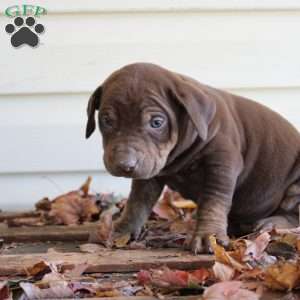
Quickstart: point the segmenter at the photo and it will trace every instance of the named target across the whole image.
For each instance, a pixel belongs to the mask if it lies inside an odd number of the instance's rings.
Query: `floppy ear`
[[[86,138],[89,138],[94,131],[96,126],[95,119],[95,111],[98,110],[99,110],[101,97],[102,91],[102,86],[99,86],[93,93],[89,99],[87,110],[88,119],[86,127]]]
[[[185,110],[189,118],[195,127],[198,133],[202,140],[206,140],[208,132],[208,127],[214,116],[216,111],[216,105],[213,99],[207,94],[198,87],[190,83],[185,78],[180,78],[175,84],[175,88],[170,90],[176,100]]]

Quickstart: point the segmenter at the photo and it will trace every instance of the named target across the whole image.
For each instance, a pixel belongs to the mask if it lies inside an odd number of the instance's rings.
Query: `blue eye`
[[[159,116],[155,116],[157,117],[153,117],[150,121],[150,125],[151,127],[157,129],[155,128],[160,128],[164,123],[164,118],[163,118]]]

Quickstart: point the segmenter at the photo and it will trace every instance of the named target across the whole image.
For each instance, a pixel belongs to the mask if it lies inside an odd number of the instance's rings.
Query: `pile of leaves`
[[[56,264],[52,262],[41,261],[27,270],[27,277],[16,281],[2,281],[0,285],[0,299],[16,299],[21,300],[44,299],[62,299],[66,298],[71,299],[89,297],[108,297],[131,296],[135,295],[138,291],[143,289],[134,279],[113,281],[101,274],[88,275],[83,274],[89,265],[85,264],[79,264],[75,266],[69,266],[65,268],[64,264]]]
[[[94,222],[98,220],[102,211],[106,209],[113,204],[122,200],[122,196],[116,196],[112,193],[91,194],[89,191],[92,178],[88,177],[85,183],[77,190],[71,191],[65,194],[63,194],[51,200],[46,197],[37,202],[35,206],[35,210],[24,213],[0,216],[0,219],[6,222],[8,226],[12,227],[21,226],[33,226],[56,225],[71,225],[82,224],[86,222]]]
[[[195,227],[196,223],[194,217],[197,206],[192,200],[185,199],[178,193],[173,191],[166,187],[158,201],[154,207],[150,217],[138,239],[133,241],[130,235],[125,235],[113,240],[111,234],[113,230],[113,220],[119,217],[126,203],[126,199],[124,199],[118,203],[114,203],[100,215],[97,227],[95,231],[91,232],[90,239],[91,242],[103,244],[107,247],[123,248],[128,249],[159,248],[182,248],[186,239],[189,239]]]
[[[163,297],[167,295],[181,295],[193,293],[199,294],[199,300],[217,300],[260,299],[263,292],[268,290],[281,291],[286,293],[300,289],[300,227],[292,229],[270,229],[269,231],[254,233],[245,237],[231,240],[229,247],[225,248],[218,244],[214,236],[210,236],[210,244],[215,256],[215,261],[211,267],[190,271],[169,269],[165,265],[158,269],[142,270],[129,280],[113,282],[96,279],[91,275],[83,275],[88,265],[78,265],[66,271],[62,265],[42,261],[27,271],[28,277],[17,283],[17,288],[22,290],[22,295],[20,299],[45,299],[104,296],[109,297],[134,295]],[[172,247],[182,248],[192,233],[195,227],[195,213],[197,206],[192,200],[182,198],[178,193],[172,191],[166,187],[154,208],[149,220],[137,241],[132,240],[131,235],[124,235],[112,241],[113,220],[119,217],[128,199],[121,197],[116,197],[112,194],[89,194],[90,178],[85,182],[79,189],[60,196],[50,201],[47,197],[36,204],[36,216],[41,224],[62,224],[69,225],[87,222],[98,222],[95,231],[91,232],[89,244],[81,245],[81,252],[88,252],[101,251],[103,247],[129,249],[138,249]],[[8,298],[12,290],[12,282],[2,281],[0,285],[0,299]]]
[[[274,229],[269,232],[264,232],[231,241],[230,249],[226,250],[218,244],[214,236],[210,236],[210,243],[215,256],[215,262],[211,268],[204,268],[194,271],[171,270],[165,267],[158,269],[140,271],[138,275],[139,283],[149,287],[155,294],[173,294],[183,289],[197,289],[199,292],[204,291],[201,299],[205,300],[216,299],[220,300],[247,299],[251,300],[260,299],[264,292],[269,291],[280,291],[286,293],[300,289],[300,227],[293,229]],[[299,299],[293,297],[289,294],[290,299]]]

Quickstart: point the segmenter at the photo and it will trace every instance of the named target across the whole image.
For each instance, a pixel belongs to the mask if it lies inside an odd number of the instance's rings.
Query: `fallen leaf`
[[[147,285],[147,284],[151,283],[152,278],[151,275],[150,271],[146,270],[142,270],[138,272],[137,277],[138,282],[143,285]]]
[[[200,269],[190,272],[185,271],[181,270],[172,270],[166,267],[160,269],[142,270],[138,273],[137,278],[139,283],[143,285],[151,285],[155,287],[166,288],[172,288],[170,289],[179,288],[194,288],[198,286],[196,285],[203,284],[210,276],[210,272],[205,269]]]
[[[38,276],[43,275],[47,273],[51,272],[51,270],[48,264],[44,261],[40,261],[31,267],[27,268],[26,271],[29,276]]]
[[[88,196],[90,185],[92,180],[93,179],[89,176],[84,184],[81,186],[79,190],[81,190],[83,192],[83,196],[86,197]]]
[[[113,240],[113,243],[116,248],[124,248],[127,244],[129,241],[131,237],[131,235],[132,234],[129,233],[119,236]]]
[[[132,250],[145,249],[147,248],[145,241],[133,241],[129,244],[128,248]]]
[[[263,273],[264,271],[261,269],[257,267],[256,268],[248,270],[246,270],[238,276],[239,281],[240,280],[245,279],[256,279],[260,277]]]
[[[89,242],[96,243],[100,243],[109,248],[113,247],[112,246],[112,238],[113,222],[112,218],[113,214],[113,210],[106,210],[101,214],[100,219],[97,224],[97,227],[95,231],[90,233]]]
[[[184,209],[195,209],[197,208],[197,204],[193,201],[192,200],[180,199],[180,200],[174,201],[173,200],[172,205],[177,208]]]
[[[235,270],[231,267],[227,265],[223,264],[219,262],[215,262],[212,268],[213,270],[213,272],[216,278],[221,281],[228,281],[232,280],[235,274]]]
[[[289,262],[279,262],[279,263],[269,266],[266,270],[264,274],[264,282],[269,288],[277,290],[290,290],[294,288],[299,286],[300,282],[300,272],[299,267],[297,263]]]
[[[114,289],[114,290],[101,291],[97,291],[96,294],[97,297],[115,297],[122,296],[122,295],[119,290]]]
[[[46,216],[56,224],[62,224],[69,225],[81,223],[85,221],[91,221],[94,215],[99,215],[100,210],[96,203],[96,197],[88,194],[89,187],[91,180],[90,176],[83,186],[79,190],[70,192],[59,196],[51,201],[51,207],[49,211]],[[42,203],[38,206],[41,207]],[[45,204],[43,202],[43,207]]]
[[[49,288],[42,289],[38,287],[31,283],[25,282],[21,282],[20,285],[28,299],[32,300],[39,299],[56,299],[73,298],[74,294],[71,288],[69,287],[67,282],[63,281],[55,281],[57,282],[50,283],[50,284]]]
[[[204,283],[209,277],[210,279],[211,274],[207,269],[203,268],[190,272],[190,274],[191,278],[198,283]]]
[[[83,244],[79,246],[81,252],[90,253],[95,253],[104,251],[106,249],[101,245],[93,243],[85,243],[87,244]]]
[[[0,281],[0,298],[1,300],[12,299],[10,291],[8,285],[6,281]]]
[[[95,202],[95,200],[93,196],[82,197],[80,191],[73,191],[66,194],[60,196],[52,201],[51,209],[48,215],[53,218],[55,224],[63,224],[68,225],[77,224],[84,221],[91,221],[93,215],[99,214],[99,209]]]
[[[300,226],[298,227],[286,229],[275,228],[274,230],[276,234],[282,235],[283,234],[291,234],[300,235]]]
[[[296,246],[298,252],[300,252],[300,239],[297,239]]]
[[[176,220],[170,224],[169,230],[174,233],[177,233],[186,234],[190,232],[193,232],[194,229],[196,224],[195,220]]]
[[[248,240],[246,240],[246,243],[247,247],[244,254],[243,261],[248,261],[253,259],[258,260],[260,259],[263,253],[267,247],[270,241],[271,236],[270,235],[269,233],[265,232],[264,232],[258,236],[254,241]]]
[[[202,300],[258,300],[259,296],[255,293],[246,289],[242,288],[242,282],[240,281],[225,281],[223,282],[214,284],[205,290],[203,295]]]
[[[296,251],[295,247],[291,246],[290,244],[279,241],[274,241],[268,244],[266,251],[267,253],[276,257],[280,257],[286,259],[291,259],[296,257]]]
[[[37,210],[48,211],[51,209],[51,202],[49,198],[45,197],[44,197],[35,204],[35,207]]]
[[[229,253],[227,253],[225,249],[221,246],[217,244],[216,238],[214,236],[210,236],[209,238],[210,244],[214,253],[216,261],[230,266],[239,271],[241,271],[245,269],[248,269],[248,267],[242,264],[232,257],[231,257]]]
[[[81,263],[83,264],[78,264],[74,266],[73,267],[73,268],[66,270],[63,275],[64,275],[65,278],[70,279],[76,279],[82,275],[85,272],[89,265],[86,263]]]
[[[161,218],[164,219],[169,220],[173,220],[177,218],[178,216],[178,214],[170,204],[171,203],[166,202],[166,200],[159,200],[155,205],[153,208],[153,212]],[[164,197],[163,199],[165,199]]]

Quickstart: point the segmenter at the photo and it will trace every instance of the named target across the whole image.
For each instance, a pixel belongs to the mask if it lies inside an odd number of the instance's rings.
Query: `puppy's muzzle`
[[[137,168],[138,161],[136,155],[135,151],[133,151],[129,149],[123,150],[118,149],[114,149],[113,159],[112,163],[114,167],[112,168],[115,169],[116,176],[122,176],[129,177],[134,174]]]
[[[117,169],[122,173],[128,174],[129,175],[133,173],[135,169],[137,164],[137,160],[134,157],[130,156],[129,157],[121,159],[117,164]]]

